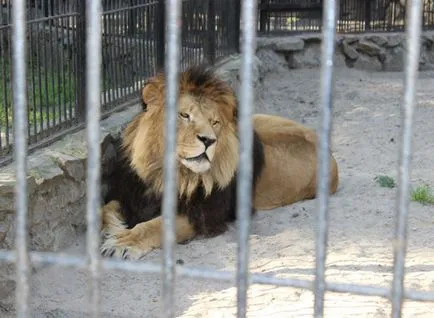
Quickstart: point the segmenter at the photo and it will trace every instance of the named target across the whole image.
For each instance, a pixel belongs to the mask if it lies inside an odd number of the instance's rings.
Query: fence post
[[[233,41],[232,45],[235,50],[235,52],[240,53],[240,28],[241,8],[241,0],[235,0],[233,1],[234,7],[233,9],[234,13],[234,22]]]
[[[215,23],[216,12],[215,7],[215,1],[213,0],[208,0],[208,4],[207,25],[207,42],[206,44],[207,48],[206,53],[208,61],[210,64],[214,64],[215,60],[215,49],[216,36]]]
[[[259,14],[260,26],[260,32],[264,32],[266,31],[266,27],[268,14],[268,4],[266,1],[262,0],[260,0],[259,6],[260,10]]]
[[[158,1],[156,18],[153,23],[156,23],[156,28],[155,26],[157,36],[156,41],[156,68],[161,71],[164,67],[165,61],[165,0],[160,0]]]
[[[365,4],[365,31],[367,31],[371,29],[370,22],[371,24],[371,1],[366,1]]]
[[[78,12],[76,32],[77,44],[77,51],[75,67],[76,78],[77,82],[76,89],[76,102],[75,119],[80,122],[84,121],[85,117],[86,109],[86,74],[86,45],[85,47],[86,39],[86,1],[78,1]]]
[[[137,17],[138,13],[136,8],[135,10],[130,9],[128,14],[129,18],[128,23],[128,35],[131,36],[135,35],[137,31]],[[137,5],[137,0],[130,0],[130,7],[133,7]]]

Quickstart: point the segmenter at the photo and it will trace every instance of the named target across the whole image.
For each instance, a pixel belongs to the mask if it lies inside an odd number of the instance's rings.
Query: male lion
[[[214,236],[225,231],[228,223],[236,219],[236,178],[239,161],[237,123],[237,102],[234,92],[227,83],[218,78],[211,69],[203,66],[194,66],[180,74],[176,154],[178,178],[178,198],[175,225],[177,243],[188,241],[197,235]],[[142,90],[143,111],[132,120],[125,130],[120,149],[121,154],[110,181],[111,189],[105,199],[106,204],[102,208],[102,233],[105,240],[101,247],[101,254],[130,259],[138,259],[153,249],[161,247],[162,231],[161,209],[163,188],[165,89],[165,76],[161,73],[147,81]],[[254,122],[252,195],[253,199],[252,214],[257,209],[269,209],[316,196],[316,137],[315,133],[291,121],[273,116],[255,115]],[[333,158],[331,192],[335,192],[337,184],[337,167]]]

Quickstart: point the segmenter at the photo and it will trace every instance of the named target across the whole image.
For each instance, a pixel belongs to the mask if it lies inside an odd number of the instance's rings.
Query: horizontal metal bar
[[[122,8],[115,9],[104,11],[103,10],[103,15],[108,14],[120,12],[125,11],[132,11],[130,10],[141,8],[153,6],[158,4],[158,1],[157,1],[149,3],[143,4],[142,4],[134,6],[130,6]]]
[[[65,14],[59,15],[46,17],[35,19],[31,19],[26,21],[26,24],[31,24],[43,22],[65,18],[73,17],[75,16],[79,16],[79,13],[74,12],[72,13]],[[13,23],[9,23],[11,24],[2,25],[0,29],[5,28],[12,27],[13,25]]]
[[[55,265],[67,267],[74,267],[80,269],[86,269],[89,261],[83,256],[74,256],[62,253],[44,252],[30,252],[30,260],[32,264]],[[324,287],[327,291],[339,293],[349,293],[357,295],[379,297],[391,299],[391,293],[390,288],[376,286],[357,284],[326,282]],[[236,272],[215,270],[201,267],[191,267],[180,265],[175,265],[175,271],[177,276],[193,278],[216,280],[235,284],[236,280]],[[139,261],[134,261],[110,259],[101,259],[101,266],[103,270],[119,270],[128,272],[145,273],[162,273],[162,269],[161,264]],[[250,284],[269,285],[274,285],[282,287],[292,287],[314,291],[314,280],[283,278],[274,277],[266,274],[259,274],[251,273],[249,282]],[[422,291],[410,289],[404,290],[404,298],[408,300],[426,302],[434,302],[434,291]],[[0,261],[11,263],[16,262],[16,256],[14,252],[6,250],[0,250]]]

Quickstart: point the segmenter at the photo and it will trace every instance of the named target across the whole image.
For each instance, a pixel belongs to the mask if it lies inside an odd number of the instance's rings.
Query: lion
[[[228,83],[218,77],[210,66],[200,65],[191,67],[180,73],[177,126],[176,162],[177,176],[177,209],[175,217],[175,239],[177,243],[187,242],[198,236],[210,237],[218,235],[226,231],[228,224],[236,220],[237,174],[239,162],[238,105],[236,95]],[[119,157],[109,181],[111,188],[105,199],[105,205],[101,208],[103,242],[101,246],[101,255],[134,260],[140,259],[154,249],[161,248],[163,228],[161,210],[164,187],[163,176],[164,150],[165,80],[164,73],[158,73],[144,84],[141,93],[143,108],[126,127],[119,148]],[[316,190],[316,151],[317,143],[315,133],[290,120],[274,116],[258,114],[254,116],[253,148],[252,155],[253,164],[251,213],[289,204],[297,201],[314,197]],[[335,192],[337,185],[337,166],[332,156],[331,183],[330,192]]]

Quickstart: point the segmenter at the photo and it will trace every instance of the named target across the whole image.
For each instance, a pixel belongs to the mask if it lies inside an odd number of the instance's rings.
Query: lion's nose
[[[211,137],[201,135],[197,135],[197,137],[205,146],[207,148],[216,142],[216,139]]]

